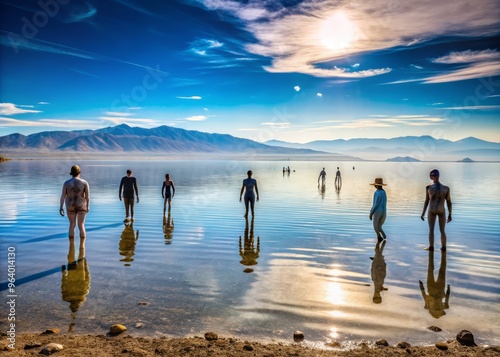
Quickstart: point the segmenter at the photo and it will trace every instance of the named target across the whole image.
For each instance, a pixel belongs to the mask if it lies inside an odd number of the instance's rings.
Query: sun
[[[331,50],[339,50],[347,48],[353,43],[356,38],[356,27],[346,14],[344,11],[337,11],[326,19],[321,25],[321,29],[319,34],[320,40],[323,46]]]

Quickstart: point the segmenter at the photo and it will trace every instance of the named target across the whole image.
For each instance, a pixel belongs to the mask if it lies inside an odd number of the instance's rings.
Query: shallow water
[[[91,210],[87,217],[86,261],[68,265],[67,219],[58,215],[60,190],[74,162],[62,161],[11,161],[0,164],[0,200],[4,203],[0,215],[2,300],[7,302],[7,250],[14,246],[16,263],[16,332],[38,331],[53,327],[77,333],[105,333],[111,324],[123,323],[133,335],[162,336],[181,336],[199,334],[209,331],[251,339],[290,341],[294,331],[302,330],[311,345],[332,340],[342,342],[384,338],[394,344],[402,340],[415,344],[428,344],[454,337],[461,329],[471,330],[480,344],[500,344],[500,163],[433,163],[246,161],[79,161],[83,178],[89,182],[91,189]],[[423,250],[427,243],[428,225],[420,219],[429,169],[440,168],[442,182],[450,187],[453,203],[453,221],[447,226],[448,252],[441,255],[439,234],[436,226],[436,253]],[[388,237],[382,252],[375,254],[376,238],[368,216],[374,189],[368,184],[380,175],[387,183],[388,217],[384,227]],[[118,185],[127,168],[131,168],[139,182],[140,202],[135,208],[135,221],[132,227],[124,225],[124,209],[118,198]],[[254,221],[243,219],[244,207],[238,200],[241,183],[250,168],[259,184],[260,197]],[[161,187],[165,172],[171,173],[176,189],[169,222],[174,223],[165,230],[162,208]],[[375,280],[386,288],[381,294],[381,303],[373,303],[372,263],[379,266]],[[424,292],[439,296],[429,300],[434,308],[426,309],[418,280],[423,282]],[[325,190],[318,189],[317,180],[322,166],[327,170]],[[337,165],[341,169],[343,182],[338,192],[333,183]],[[444,305],[444,291],[450,285],[449,306]],[[442,328],[443,332],[432,332],[426,328],[432,325]],[[3,332],[8,328],[5,315],[0,322]],[[291,166],[291,174],[282,174],[282,166]]]

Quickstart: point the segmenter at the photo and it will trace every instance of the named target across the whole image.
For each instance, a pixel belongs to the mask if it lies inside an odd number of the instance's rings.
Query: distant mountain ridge
[[[346,140],[342,139],[332,140],[322,140],[314,141],[303,144],[286,142],[273,140],[265,142],[268,145],[275,145],[283,147],[296,148],[305,148],[327,152],[335,152],[362,157],[368,159],[387,159],[392,158],[396,154],[401,157],[408,156],[420,161],[430,161],[445,158],[457,160],[465,156],[469,156],[486,160],[491,159],[496,160],[500,160],[500,143],[496,143],[482,140],[472,137],[465,138],[457,141],[452,141],[444,139],[436,139],[431,136],[407,136],[388,139],[377,139],[359,138]]]
[[[177,153],[230,153],[243,154],[247,153],[300,155],[307,154],[326,154],[306,148],[299,149],[270,146],[247,139],[238,138],[227,134],[213,134],[164,126],[149,129],[138,127],[131,127],[125,124],[94,130],[56,131],[49,131],[32,134],[27,136],[20,134],[13,134],[0,137],[0,150],[13,151],[66,152],[76,151],[81,152],[138,152]]]

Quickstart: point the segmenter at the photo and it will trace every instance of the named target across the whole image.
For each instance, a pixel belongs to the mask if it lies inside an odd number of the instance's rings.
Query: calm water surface
[[[91,186],[91,211],[87,217],[86,259],[69,266],[79,252],[77,239],[76,252],[70,251],[67,236],[68,220],[58,214],[60,191],[73,162],[62,161],[12,161],[0,164],[0,216],[2,301],[7,301],[7,249],[14,246],[16,254],[16,327],[18,332],[38,331],[53,327],[77,333],[105,333],[111,324],[123,323],[133,335],[162,336],[189,336],[209,331],[251,339],[290,341],[295,330],[304,331],[308,343],[320,345],[324,342],[387,339],[392,345],[402,340],[422,345],[452,338],[462,329],[471,330],[480,344],[500,344],[500,163],[428,163],[324,162],[152,161],[80,161],[82,176]],[[441,181],[450,187],[453,201],[453,221],[447,226],[448,252],[441,255],[437,227],[436,250],[433,254],[426,251],[428,225],[420,219],[429,170],[436,167],[441,170]],[[368,216],[374,189],[368,184],[379,176],[384,178],[388,197],[387,242],[376,251],[376,238]],[[140,193],[133,226],[124,225],[124,208],[118,198],[118,185],[127,168],[131,168],[138,180]],[[238,201],[241,183],[251,168],[261,190],[255,220],[244,221],[244,205]],[[168,171],[177,189],[170,216],[163,218],[161,184]],[[322,166],[328,171],[325,189],[318,188],[317,179]],[[341,189],[337,191],[333,183],[337,165],[341,169],[343,181]],[[381,303],[373,303],[375,285],[384,287]],[[1,330],[7,330],[6,310],[2,309]],[[431,324],[443,328],[439,333],[428,331]],[[449,302],[445,304],[445,289],[450,285]],[[292,173],[283,175],[282,166],[290,166]],[[419,285],[423,284],[427,307]]]

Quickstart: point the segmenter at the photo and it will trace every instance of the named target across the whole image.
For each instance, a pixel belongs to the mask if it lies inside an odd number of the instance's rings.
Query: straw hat
[[[385,186],[387,185],[383,183],[383,179],[381,178],[375,178],[375,182],[370,184],[370,185],[377,186]]]

